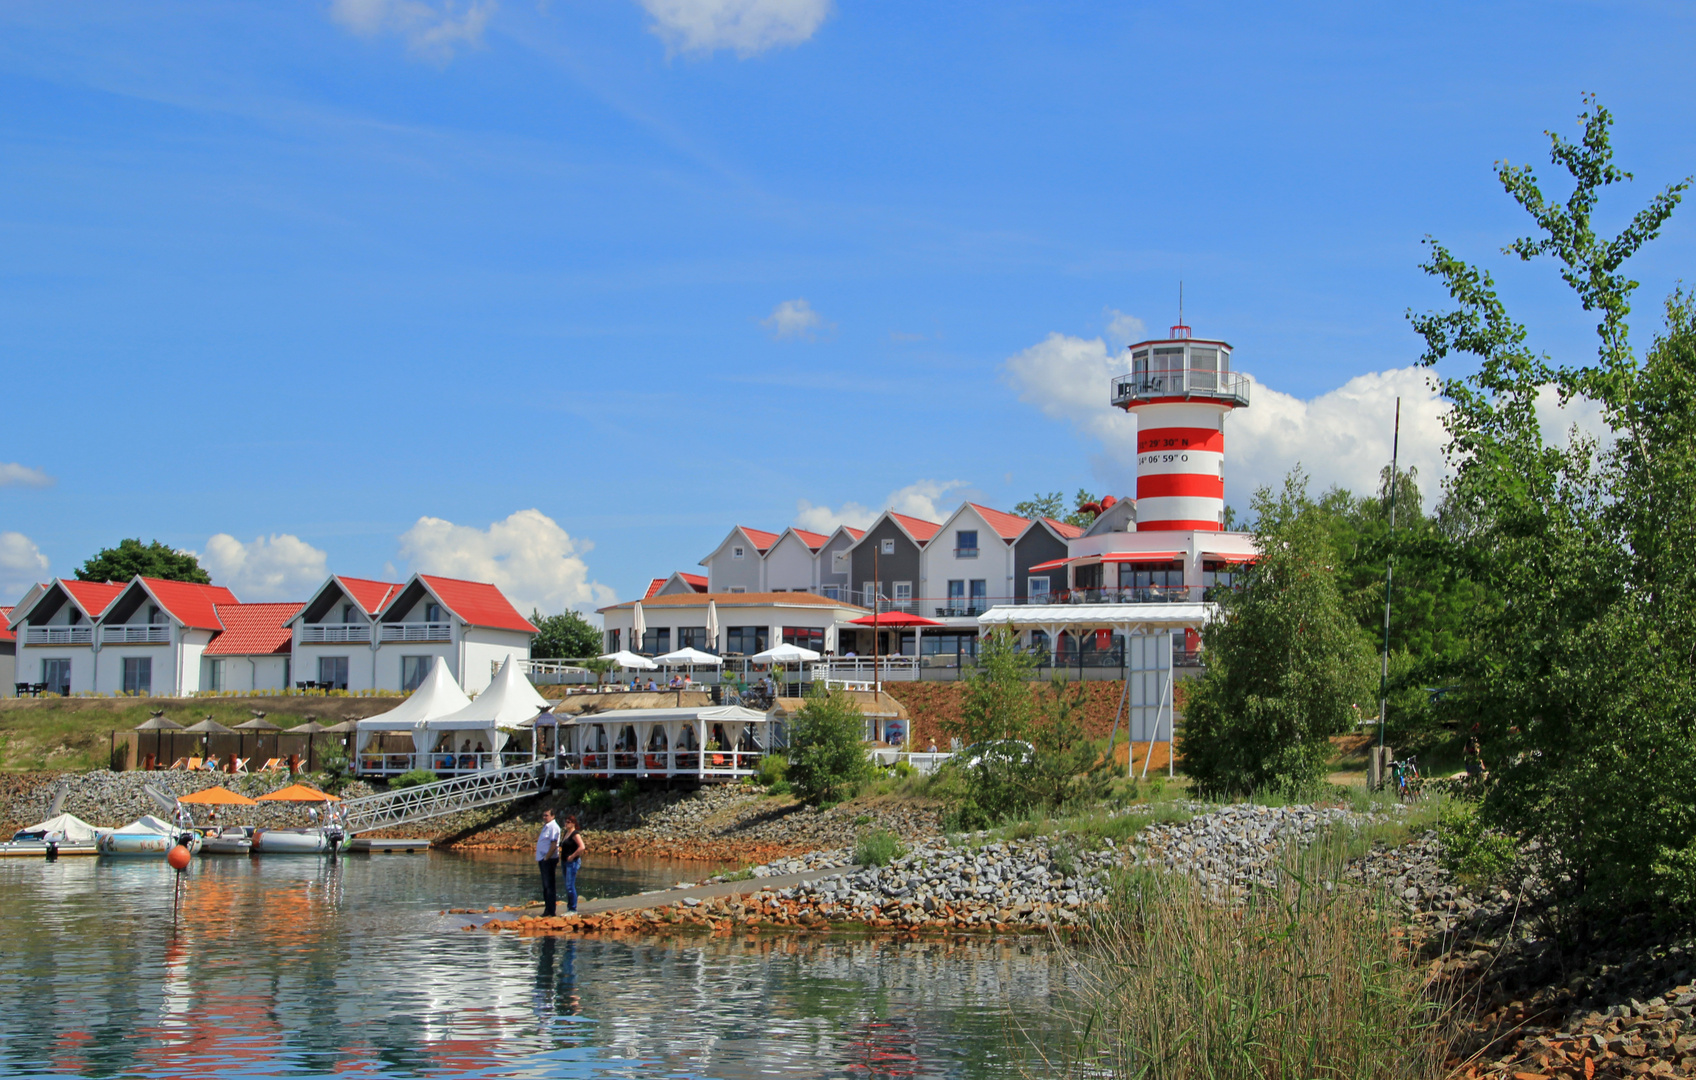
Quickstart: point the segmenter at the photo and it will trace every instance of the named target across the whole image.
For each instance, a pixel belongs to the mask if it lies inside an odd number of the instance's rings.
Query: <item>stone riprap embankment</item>
[[[147,814],[162,816],[162,808],[144,792],[144,783],[169,796],[183,796],[220,785],[254,798],[296,782],[287,773],[238,775],[173,770],[116,772],[99,770],[90,772],[38,777],[36,782],[15,792],[5,808],[7,834],[45,819],[58,792],[64,791],[63,810],[99,827],[119,827]],[[302,824],[306,816],[303,804],[265,803],[251,807],[217,807],[218,823],[279,827]],[[340,794],[349,798],[370,792],[363,783],[354,783]],[[210,807],[193,808],[196,822],[207,823]]]

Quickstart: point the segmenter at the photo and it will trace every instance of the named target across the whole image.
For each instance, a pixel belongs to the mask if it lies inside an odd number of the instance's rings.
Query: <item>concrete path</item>
[[[836,874],[851,874],[863,868],[858,864],[780,875],[675,888],[581,902],[577,912],[584,915],[667,906],[687,898],[704,900],[729,896],[745,896],[770,888],[776,890],[829,877]],[[513,920],[520,917],[539,915],[541,909],[539,905],[515,911],[503,911],[447,916],[448,925],[455,929],[468,925],[481,925],[492,920]],[[565,914],[562,895],[559,914]]]

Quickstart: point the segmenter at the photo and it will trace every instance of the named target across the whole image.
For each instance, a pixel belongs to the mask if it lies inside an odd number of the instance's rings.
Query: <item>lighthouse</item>
[[[1138,416],[1137,498],[1137,531],[1215,532],[1224,530],[1224,430],[1226,413],[1249,405],[1249,379],[1231,369],[1232,347],[1225,341],[1194,339],[1188,326],[1176,325],[1166,339],[1148,340],[1129,346],[1131,372],[1112,381],[1112,404]]]

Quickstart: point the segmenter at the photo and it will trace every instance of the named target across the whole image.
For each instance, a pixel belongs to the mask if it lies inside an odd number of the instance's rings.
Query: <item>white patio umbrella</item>
[[[723,658],[689,647],[685,647],[654,658],[657,664],[669,666],[697,665],[714,666],[723,664]]]
[[[787,643],[777,645],[749,658],[753,663],[780,664],[795,663],[820,659],[821,653]]]
[[[653,660],[627,650],[620,650],[616,652],[600,655],[600,659],[613,661],[620,667],[632,669],[655,669],[659,666]]]
[[[706,617],[705,631],[708,644],[714,649],[718,649],[719,621],[715,600],[709,600]]]
[[[629,651],[634,652],[640,652],[646,629],[644,613],[641,602],[637,601],[634,606],[633,611],[632,638]]]

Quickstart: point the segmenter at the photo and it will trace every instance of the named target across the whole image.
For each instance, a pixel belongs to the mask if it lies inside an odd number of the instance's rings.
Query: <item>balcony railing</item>
[[[1084,604],[1190,603],[1191,587],[1181,586],[1133,586],[1102,588],[1077,588],[1060,591],[1057,603]]]
[[[26,645],[87,645],[92,643],[92,626],[26,626],[24,641]]]
[[[369,623],[343,623],[341,624],[305,624],[302,629],[302,643],[366,643],[370,641],[371,628]]]
[[[1180,367],[1134,373],[1113,378],[1111,386],[1111,399],[1114,406],[1123,407],[1152,400],[1168,398],[1197,398],[1226,402],[1239,407],[1249,405],[1250,380],[1241,373],[1201,367]]]
[[[979,547],[962,547],[954,549],[954,556],[958,559],[975,559],[979,557]]]
[[[143,624],[141,625],[111,625],[103,626],[101,639],[103,644],[161,644],[170,642],[170,626],[163,624]]]
[[[948,597],[934,607],[935,617],[939,618],[958,617],[976,617],[989,609],[992,605],[988,597]]]
[[[441,642],[450,641],[452,627],[450,623],[383,623],[381,632],[380,642]]]

